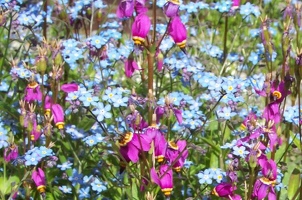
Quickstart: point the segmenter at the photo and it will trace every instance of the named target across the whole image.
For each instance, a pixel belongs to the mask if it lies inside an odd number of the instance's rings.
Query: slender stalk
[[[150,53],[149,51],[147,56],[148,62],[148,92],[151,92],[153,96],[153,85],[154,67],[153,69],[154,62],[154,58],[155,52],[154,54],[153,49],[151,49]],[[150,102],[148,113],[148,120],[150,126],[152,122],[153,107],[152,109],[152,102]],[[150,99],[151,101],[153,100],[151,99]]]
[[[156,14],[157,16],[156,11],[156,6],[157,0],[153,0],[153,9],[152,7],[153,11],[153,33],[152,44],[156,43],[155,42],[156,34],[156,21],[157,19]]]
[[[224,32],[224,44],[223,55],[224,53],[223,63],[225,63],[227,56],[227,52],[228,54],[227,49],[227,40],[228,26],[228,16],[225,16],[225,25],[224,29],[225,27]]]
[[[251,199],[250,198],[252,194],[254,184],[255,174],[255,169],[250,167],[250,171],[249,175],[250,173],[249,182],[248,191],[247,195],[247,199]]]
[[[43,10],[45,13],[43,20],[44,21],[43,24],[43,36],[45,39],[46,41],[47,37],[47,10],[48,0],[44,0],[43,5]]]
[[[12,20],[13,16],[10,14],[9,18],[10,18],[9,26],[8,28],[7,41],[5,45],[5,49],[3,57],[1,58],[0,71],[0,79],[1,81],[3,69],[4,63],[5,60],[7,55],[10,41],[11,28],[12,24]]]

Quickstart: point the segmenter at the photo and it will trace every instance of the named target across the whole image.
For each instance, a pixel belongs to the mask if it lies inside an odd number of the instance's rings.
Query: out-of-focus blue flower
[[[232,148],[237,144],[237,140],[232,140],[231,143],[226,143],[219,148],[223,149],[231,149]]]
[[[97,138],[93,135],[91,135],[87,137],[82,140],[85,141],[86,144],[91,147],[91,146],[95,146],[93,145],[97,144]]]
[[[26,159],[25,164],[26,166],[33,165],[37,165],[40,160],[42,159],[41,155],[34,152],[34,153],[27,155],[25,155],[25,161]]]
[[[216,9],[220,12],[222,13],[227,12],[229,12],[231,8],[232,4],[232,1],[228,0],[223,0],[220,2],[216,2],[215,6],[215,10]]]
[[[218,109],[217,114],[218,117],[226,120],[232,119],[230,118],[234,116],[237,114],[231,111],[233,110],[229,107],[223,107],[222,109]]]
[[[242,158],[245,158],[247,154],[248,156],[249,152],[250,151],[246,151],[246,147],[244,146],[239,146],[241,147],[235,146],[231,149],[233,150],[232,152],[233,154],[238,156]]]
[[[199,179],[199,183],[202,184],[212,184],[213,180],[211,179],[213,178],[212,175],[209,170],[205,170],[203,173],[202,171],[197,174],[197,176]]]
[[[83,175],[79,173],[78,172],[76,169],[73,169],[73,173],[71,177],[67,178],[70,180],[68,181],[71,181],[73,186],[75,186],[77,184],[82,184],[83,180],[82,179]]]
[[[247,3],[240,6],[240,13],[246,21],[250,21],[250,15],[253,14],[257,17],[259,17],[260,13],[259,7],[254,5],[249,2],[247,2]]]
[[[253,65],[255,65],[260,61],[260,57],[259,53],[255,52],[251,52],[250,56],[248,58],[249,61],[252,62]]]
[[[36,152],[41,155],[42,158],[49,156],[52,156],[53,154],[53,150],[49,148],[47,148],[44,146],[40,146]]]
[[[91,184],[92,188],[92,190],[97,191],[99,193],[107,189],[106,188],[106,187],[104,183],[100,182],[100,181],[99,179],[95,179]]]
[[[90,190],[90,187],[85,187],[87,188],[80,188],[79,193],[79,198],[82,199],[90,198],[90,193],[89,195]]]
[[[74,125],[66,125],[65,132],[69,134],[70,134],[72,139],[81,139],[81,138],[85,137],[85,135],[84,131],[79,129]]]
[[[58,164],[57,167],[61,169],[60,170],[64,171],[71,168],[73,164],[74,163],[72,163],[68,161],[63,163],[61,164],[63,165]]]
[[[95,3],[94,4],[95,8],[100,8],[100,9],[108,7],[106,6],[108,5],[104,4],[103,0],[97,0],[93,2]]]
[[[97,96],[92,96],[92,94],[91,93],[87,93],[85,94],[78,99],[81,100],[84,106],[87,107],[91,105],[95,105],[94,106],[98,104],[96,103],[100,100],[99,99]]]
[[[107,41],[106,42],[105,38],[102,37],[97,35],[95,35],[87,39],[90,43],[91,45],[98,49],[99,49],[104,45],[105,45]]]
[[[111,110],[111,106],[109,104],[105,106],[104,105],[102,102],[99,102],[96,106],[96,108],[92,111],[94,115],[98,116],[97,117],[97,120],[100,122],[104,120],[106,118],[111,118],[112,116],[112,115],[109,111]]]
[[[59,188],[63,193],[67,194],[71,194],[72,193],[72,189],[71,188],[64,185],[65,186],[59,186]]]

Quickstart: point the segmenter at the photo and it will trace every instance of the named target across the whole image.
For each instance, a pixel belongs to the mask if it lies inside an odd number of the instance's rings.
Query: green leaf
[[[19,119],[19,115],[17,111],[13,108],[12,107],[11,105],[5,102],[0,102],[0,110],[5,112],[18,121]]]
[[[79,128],[85,130],[83,131],[87,131],[90,130],[93,125],[94,125],[95,121],[95,120],[90,118],[84,117],[80,122],[78,126]]]
[[[10,176],[8,180],[3,177],[0,177],[0,192],[4,195],[10,194],[12,190],[12,186],[13,188],[14,186],[19,184],[20,180],[17,176]]]
[[[212,147],[216,154],[220,154],[221,152],[220,146],[213,143],[211,140],[204,137],[201,137],[201,139],[211,147]]]
[[[139,199],[138,194],[138,186],[135,184],[136,180],[135,178],[132,178],[132,186],[131,191],[132,195],[132,199]]]
[[[296,168],[295,168],[292,173],[290,177],[290,180],[288,184],[288,198],[291,200],[294,198],[295,194],[299,188],[300,186],[300,170]]]

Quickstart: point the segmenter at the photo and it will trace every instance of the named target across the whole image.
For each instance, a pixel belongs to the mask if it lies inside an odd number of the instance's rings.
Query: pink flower
[[[268,194],[268,199],[271,200],[276,200],[276,195],[274,189],[275,183],[276,185],[277,171],[277,166],[275,162],[273,160],[261,159],[260,161],[259,159],[259,164],[262,170],[263,177],[260,178],[256,180],[255,185],[254,183],[253,197],[255,197],[258,199],[264,199]]]
[[[26,92],[26,94],[24,98],[27,102],[36,101],[41,101],[42,99],[42,93],[41,93],[39,84],[37,82],[33,81],[34,82],[30,82],[27,86],[25,90]]]
[[[149,151],[149,150],[151,147],[151,140],[147,135],[143,134],[138,134],[130,132],[126,132],[119,141],[120,148],[120,152],[126,162],[130,162],[131,161],[134,163],[138,162],[139,158],[139,154],[143,151]]]
[[[32,179],[35,183],[37,187],[37,190],[41,193],[45,193],[46,183],[44,171],[40,168],[36,169],[32,172]]]
[[[153,182],[160,186],[161,190],[164,194],[166,196],[170,196],[173,189],[173,174],[172,170],[169,166],[165,164],[166,165],[162,165],[159,167],[159,171],[158,175],[154,167],[152,168],[151,169],[150,175]]]
[[[57,129],[63,129],[64,127],[64,112],[62,107],[58,104],[53,104],[52,107],[51,107],[54,118],[55,125],[59,128]]]
[[[148,10],[145,6],[145,0],[135,0],[135,8],[136,12],[138,15],[142,13],[147,13]]]
[[[139,70],[139,68],[133,57],[134,56],[129,56],[128,60],[126,60],[125,65],[125,75],[129,78],[131,77],[135,70]]]
[[[61,87],[61,90],[67,93],[78,91],[79,87],[78,84],[74,83],[65,83],[67,84],[63,84]]]
[[[168,28],[168,32],[169,34],[173,39],[176,44],[177,44],[183,51],[186,45],[187,33],[185,25],[181,22],[181,20],[179,16],[177,16],[173,18]]]
[[[45,113],[47,116],[50,116],[52,103],[52,98],[50,96],[46,96],[45,99],[44,107]]]
[[[157,58],[156,56],[157,60],[157,67],[158,71],[161,71],[163,67],[163,61],[164,57],[162,53],[159,51],[157,54]]]
[[[37,127],[37,125],[36,121],[34,121],[33,126],[33,128],[31,132],[31,140],[33,141],[37,141],[40,137],[41,133],[40,128]]]
[[[232,5],[233,8],[238,8],[240,5],[240,0],[233,0]]]
[[[178,16],[179,6],[180,3],[179,0],[168,0],[166,4],[165,4],[163,8],[164,12],[164,13],[167,17],[172,18]]]
[[[145,130],[145,134],[151,138],[154,142],[154,151],[155,157],[159,163],[163,162],[165,157],[167,146],[167,142],[163,133],[155,126],[150,126]]]
[[[121,0],[118,6],[118,8],[116,12],[117,17],[121,19],[123,18],[127,18],[132,16],[134,9],[134,0]]]
[[[180,171],[184,164],[186,159],[188,156],[188,151],[186,148],[186,141],[184,140],[179,140],[175,143],[171,141],[168,143],[168,147],[166,151],[166,155],[165,156],[167,160],[168,160],[170,164],[173,164],[173,168],[176,172],[180,172]]]
[[[213,189],[212,194],[218,196],[218,197],[222,197],[227,198],[233,200],[239,200],[243,199],[238,195],[233,192],[237,189],[236,186],[235,186],[230,183],[220,183]]]
[[[16,159],[18,156],[18,146],[17,146],[14,144],[9,147],[10,148],[5,148],[4,153],[4,158],[6,162],[9,162]]]
[[[141,45],[144,43],[145,39],[146,38],[151,26],[151,22],[149,18],[146,14],[147,13],[142,13],[136,16],[134,21],[132,25],[132,38],[135,44],[137,45]]]

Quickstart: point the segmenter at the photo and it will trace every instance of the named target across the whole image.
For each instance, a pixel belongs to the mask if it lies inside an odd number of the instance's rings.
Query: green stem
[[[252,199],[250,198],[253,190],[255,175],[255,171],[254,171],[255,169],[254,168],[250,168],[250,172],[249,175],[250,173],[249,182],[248,191],[246,199]]]
[[[5,51],[3,57],[1,58],[0,71],[0,80],[2,80],[2,75],[4,63],[5,58],[6,59],[8,51],[9,44],[10,38],[11,28],[12,20],[12,16],[11,13],[9,17],[10,19],[9,25],[8,29],[7,40],[5,48]]]
[[[47,37],[47,10],[48,0],[44,0],[43,5],[43,10],[45,13],[45,15],[43,19],[44,23],[43,21],[43,36],[45,39],[46,41]]]
[[[153,81],[154,71],[153,67],[154,61],[154,55],[155,55],[153,51],[153,48],[152,48],[150,53],[149,51],[147,55],[148,63],[148,93],[151,92],[153,96]],[[152,109],[152,102],[150,102],[149,106],[148,115],[148,120],[150,126],[152,122],[153,107]],[[149,100],[153,101],[152,99]]]
[[[227,40],[228,26],[228,16],[225,16],[225,22],[224,37],[224,48],[223,52],[224,54],[223,63],[225,63],[227,56],[227,52],[228,54],[227,49]]]
[[[156,21],[157,19],[156,14],[157,16],[156,11],[156,6],[157,0],[153,0],[153,9],[152,7],[153,11],[153,35],[152,44],[155,44],[156,32]]]

